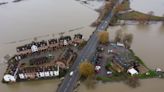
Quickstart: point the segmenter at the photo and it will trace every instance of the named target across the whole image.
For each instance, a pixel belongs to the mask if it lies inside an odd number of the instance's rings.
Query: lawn
[[[144,74],[140,74],[136,75],[135,76],[141,79],[154,78],[155,78],[159,75],[155,72],[157,71],[151,70],[148,71],[148,72]]]
[[[130,12],[118,15],[117,18],[121,20],[145,20],[143,19],[147,20],[158,21],[164,21],[164,17],[156,16],[151,16],[151,17],[147,14],[142,13],[137,11],[132,11]]]

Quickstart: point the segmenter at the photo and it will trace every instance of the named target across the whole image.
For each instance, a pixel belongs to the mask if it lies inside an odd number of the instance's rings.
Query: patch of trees
[[[123,32],[122,30],[118,30],[116,31],[115,42],[119,42],[124,44],[126,48],[130,48],[133,40],[133,35],[132,34],[127,32]]]
[[[92,65],[88,60],[86,60],[82,62],[79,67],[79,71],[81,75],[82,76],[87,77],[85,78],[91,77],[95,74],[94,67],[93,63]]]
[[[106,31],[101,31],[103,32],[99,32],[99,41],[101,44],[105,44],[109,42],[109,33]]]

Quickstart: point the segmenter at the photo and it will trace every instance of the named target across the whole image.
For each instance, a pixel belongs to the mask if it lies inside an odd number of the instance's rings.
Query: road
[[[78,56],[71,68],[70,71],[74,71],[73,75],[71,76],[70,77],[69,72],[65,77],[65,78],[59,87],[58,86],[57,92],[73,92],[74,86],[75,88],[76,83],[78,80],[80,76],[78,70],[78,69],[80,62],[81,62],[86,59],[90,59],[96,50],[97,44],[98,46],[98,41],[99,39],[97,35],[98,32],[103,31],[107,28],[110,22],[113,15],[114,15],[113,13],[114,9],[118,4],[123,2],[123,0],[118,0],[116,4],[114,6],[112,10],[113,11],[110,11],[108,15],[101,23],[93,33],[90,37],[90,38],[85,46],[82,50],[80,54]]]

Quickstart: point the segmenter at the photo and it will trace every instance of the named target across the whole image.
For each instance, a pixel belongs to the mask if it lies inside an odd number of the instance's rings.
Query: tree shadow
[[[84,82],[85,85],[87,89],[95,89],[96,87],[96,82],[95,78],[87,78]]]
[[[140,86],[141,85],[139,80],[140,79],[136,77],[133,77],[129,78],[123,82],[126,84],[130,87],[132,88],[136,88]]]

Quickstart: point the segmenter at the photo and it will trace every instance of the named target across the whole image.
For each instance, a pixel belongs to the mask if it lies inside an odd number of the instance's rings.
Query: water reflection
[[[64,32],[65,34],[63,35],[70,35],[80,33],[85,34],[83,38],[87,39],[94,29],[88,26],[91,23],[96,19],[98,15],[96,12],[89,9],[85,7],[77,2],[73,0],[26,0],[16,4],[10,3],[1,7],[0,8],[0,29],[1,27],[0,34],[0,61],[7,53],[11,56],[13,55],[12,54],[16,53],[15,47],[28,43],[34,40],[34,37],[37,37],[36,41],[37,40],[49,39],[53,37],[57,38],[59,37],[59,33]],[[60,82],[59,80],[41,80],[37,81],[25,82],[17,83],[12,85],[8,85],[0,83],[0,92],[55,92]],[[3,77],[3,74],[6,68],[6,64],[4,63],[0,63],[0,79],[4,78]]]
[[[15,53],[15,47],[22,44],[28,43],[29,40],[26,42],[23,41],[27,38],[33,39],[34,36],[39,35],[44,35],[48,33],[54,37],[57,33],[74,28],[81,26],[89,25],[93,21],[97,18],[98,14],[93,11],[72,0],[28,0],[21,3],[13,4],[9,4],[0,8],[0,20],[1,20],[0,24],[1,29],[0,34],[0,55],[2,57],[8,53],[11,54]],[[141,57],[148,66],[153,69],[157,67],[164,69],[164,56],[163,58],[164,52],[164,27],[158,24],[154,24],[150,25],[134,25],[130,26],[124,25],[121,29],[134,33],[134,40],[132,44],[132,48],[135,52],[137,56]],[[141,87],[136,89],[132,89],[123,83],[115,83],[97,84],[94,90],[88,90],[82,85],[79,92],[137,92],[163,92],[164,80],[154,79],[149,80],[142,80]],[[19,83],[12,85],[0,84],[0,92],[28,92],[26,91],[33,92],[55,92],[56,89],[60,81],[56,80],[46,80],[44,81],[38,81]],[[146,12],[150,11],[154,8],[157,9],[157,14],[163,14],[164,7],[160,6],[164,1],[162,0],[156,0],[152,3],[153,0],[132,0],[132,4],[131,7],[137,10],[138,9],[145,9],[140,11]],[[89,27],[83,29],[72,33],[67,33],[70,35],[75,33],[79,33],[86,34],[88,37],[94,29]],[[5,64],[0,64],[0,79],[1,79],[5,70]],[[21,41],[21,43],[11,42],[17,44],[12,44],[2,45],[1,43],[8,42],[8,41]],[[120,29],[120,26],[118,28],[110,27],[111,34],[115,32],[115,30]]]
[[[130,5],[132,9],[137,10],[142,12],[147,13],[150,11],[153,11],[155,14],[156,15],[162,16],[164,13],[163,11],[164,7],[164,1],[162,0],[129,0],[131,1],[131,5]]]
[[[140,29],[138,31],[142,30],[143,31],[148,31],[150,27],[150,25],[148,24],[138,24],[136,25],[137,29]]]
[[[132,48],[136,54],[138,56],[144,61],[149,68],[154,69],[158,67],[162,68],[164,71],[164,61],[163,63],[164,57],[163,58],[164,52],[164,41],[163,43],[164,37],[164,32],[163,27],[164,29],[163,25],[161,30],[160,31],[161,24],[159,23],[155,24],[148,25],[141,25],[141,28],[136,25],[125,25],[121,27],[124,31],[127,31],[133,33],[134,37],[133,43],[132,44]],[[158,90],[158,92],[163,92],[163,87],[160,85],[164,85],[164,80],[160,79],[150,79],[146,80],[140,80],[140,85],[139,87],[134,89],[128,86],[123,82],[117,82],[101,83],[96,84],[96,88],[91,90],[88,90],[82,83],[82,86],[80,86],[79,92],[109,92],[110,89],[110,92],[155,92],[157,88]],[[108,29],[110,32],[110,36],[114,34],[115,34],[116,30],[120,29],[120,25],[115,27],[111,27]],[[162,30],[162,34],[161,32]],[[145,26],[147,27],[144,27]]]

